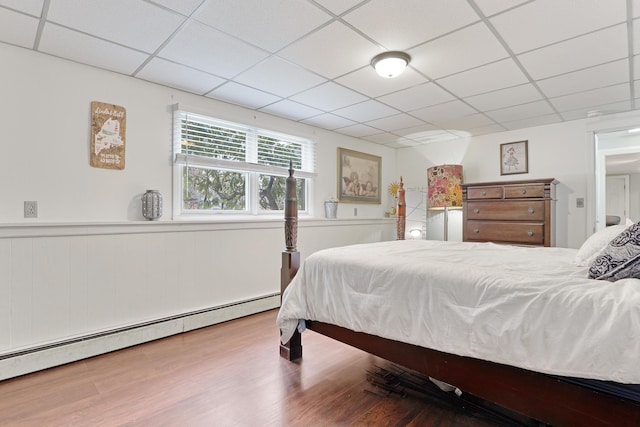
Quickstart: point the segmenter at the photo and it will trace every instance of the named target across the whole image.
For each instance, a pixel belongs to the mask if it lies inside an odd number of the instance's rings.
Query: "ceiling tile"
[[[289,100],[283,100],[259,109],[262,111],[274,114],[282,117],[289,118],[293,120],[302,120],[322,113],[321,111]]]
[[[490,118],[483,114],[471,114],[471,115],[456,117],[434,120],[434,124],[443,129],[447,129],[448,131],[467,130],[495,124]]]
[[[478,23],[417,47],[408,51],[413,58],[411,65],[429,77],[435,79],[499,60],[507,57],[508,53],[484,23]]]
[[[626,21],[626,2],[618,0],[611,1],[593,0],[567,1],[547,0],[537,0],[490,19],[492,23],[510,47],[516,54],[571,38]]]
[[[582,70],[550,78],[537,81],[537,84],[547,97],[555,97],[568,94],[607,86],[628,81],[629,77],[629,63],[627,59],[620,60],[596,66]]]
[[[352,8],[363,1],[361,0],[315,0],[315,2],[321,5],[333,13],[339,15]]]
[[[399,114],[387,117],[371,121],[366,122],[366,124],[372,127],[385,131],[393,131],[406,128],[418,126],[424,124],[424,122],[418,119],[407,114]]]
[[[27,48],[32,48],[35,41],[39,20],[22,14],[4,9],[0,9],[0,41],[3,42]]]
[[[374,98],[379,96],[414,86],[426,82],[426,78],[415,71],[410,67],[396,78],[385,78],[378,75],[372,67],[368,66],[355,71],[339,78],[335,81],[342,84],[366,95]]]
[[[522,72],[511,58],[496,62],[438,80],[437,82],[452,93],[462,98],[522,84],[528,81]]]
[[[454,99],[452,95],[434,83],[428,83],[413,87],[391,94],[379,97],[378,100],[402,111],[411,111],[450,101]]]
[[[430,137],[436,134],[444,133],[445,131],[438,129],[433,125],[429,124],[423,124],[418,126],[394,131],[393,134],[409,139],[418,139]]]
[[[98,8],[95,1],[77,0],[51,0],[47,20],[117,43],[150,53],[154,52],[183,22],[184,18],[174,13],[141,0],[113,0],[99,2]]]
[[[371,135],[378,134],[380,130],[372,128],[363,124],[357,124],[350,126],[336,129],[337,132],[355,137],[363,137]]]
[[[363,137],[365,140],[379,144],[398,144],[400,140],[409,141],[392,133],[385,132]]]
[[[640,19],[634,19],[633,22],[633,53],[635,54],[639,54],[640,52]]]
[[[161,5],[179,13],[183,15],[188,16],[192,14],[198,7],[202,2],[202,0],[153,0],[153,2]]]
[[[366,34],[378,43],[388,50],[404,50],[479,20],[478,16],[465,0],[449,0],[445,2],[440,0],[404,0],[400,2],[392,0],[372,0],[344,16],[345,20]]]
[[[388,116],[394,115],[399,113],[399,111],[374,100],[370,100],[358,104],[340,109],[333,112],[334,114],[359,122],[366,122]]]
[[[223,77],[232,77],[245,70],[265,58],[268,54],[264,51],[249,45],[204,25],[194,22],[190,22],[157,54],[161,57],[190,66],[203,71]]]
[[[330,111],[364,101],[368,98],[367,97],[345,87],[332,82],[327,82],[291,97],[292,100],[326,111]]]
[[[629,111],[631,107],[630,101],[623,101],[621,102],[591,106],[589,107],[583,107],[573,110],[561,112],[561,116],[566,120],[585,119],[583,118],[619,113]]]
[[[29,14],[36,17],[41,17],[42,13],[43,6],[44,0],[0,0],[0,6],[5,6],[11,9]]]
[[[487,112],[487,115],[499,123],[506,122],[551,114],[555,112],[546,100],[541,100],[525,104],[496,110]]]
[[[296,42],[278,53],[281,56],[309,70],[329,78],[335,78],[369,65],[372,58],[380,52],[380,48],[356,32],[339,22],[335,22]]]
[[[273,56],[260,63],[252,68],[236,77],[235,81],[279,96],[286,97],[323,83],[325,79],[283,59]]]
[[[475,0],[475,2],[485,16],[490,16],[508,9],[516,7],[524,3],[526,3],[530,0],[517,0],[519,1],[511,0]]]
[[[158,58],[154,58],[146,64],[142,70],[137,73],[136,77],[163,85],[178,88],[190,92],[200,94],[204,94],[208,92],[213,88],[225,82],[225,80],[200,71]]]
[[[233,82],[229,82],[206,94],[206,96],[227,102],[251,108],[260,108],[278,101],[280,97],[252,88]]]
[[[434,131],[426,132],[419,134],[415,134],[409,135],[405,138],[409,138],[412,140],[423,144],[430,143],[448,141],[459,138],[455,132],[451,132],[440,130],[436,130]]]
[[[640,79],[640,55],[637,55],[633,56],[633,62],[634,66],[633,79],[636,80]]]
[[[312,2],[300,1],[271,1],[267,8],[262,0],[244,0],[240,1],[210,0],[197,12],[196,19],[213,27],[247,42],[272,52],[277,51],[297,39],[330,20],[331,16],[317,7]],[[262,13],[254,13],[258,9]]]
[[[560,43],[518,56],[518,58],[531,76],[536,80],[561,74],[624,58],[628,55],[626,39],[626,25],[619,25]]]
[[[40,51],[86,64],[124,74],[131,74],[147,59],[149,55],[96,38],[52,24],[45,24],[39,47]]]
[[[587,107],[618,102],[629,98],[630,92],[630,85],[625,83],[607,87],[558,97],[549,99],[550,101],[558,111],[567,111],[577,109],[581,107]]]
[[[555,114],[550,114],[548,115],[528,118],[505,123],[501,124],[509,130],[521,129],[524,128],[540,126],[552,124],[562,121],[562,119],[559,115]]]
[[[471,135],[466,135],[469,136],[475,136],[488,134],[501,132],[505,130],[506,129],[502,126],[498,124],[491,124],[493,125],[483,126],[476,128],[471,129],[467,132]],[[462,134],[461,137],[465,137]]]
[[[302,122],[320,127],[331,130],[348,126],[355,124],[355,122],[339,116],[330,113],[326,113],[303,120]]]
[[[453,101],[417,110],[411,112],[411,114],[430,123],[446,120],[460,116],[465,116],[473,114],[477,112],[471,107],[463,102],[458,100]]]
[[[526,84],[470,97],[463,99],[469,104],[481,111],[494,110],[502,108],[526,103],[541,99],[543,97],[536,88],[531,84]]]

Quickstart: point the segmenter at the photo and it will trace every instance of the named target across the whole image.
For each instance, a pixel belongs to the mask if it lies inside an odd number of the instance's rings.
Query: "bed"
[[[545,423],[553,425],[640,425],[640,280],[631,277],[612,282],[587,278],[589,267],[585,261],[577,262],[584,251],[563,248],[523,247],[483,243],[400,240],[329,249],[313,253],[300,265],[291,228],[285,233],[287,248],[283,253],[283,296],[277,322],[281,332],[281,355],[291,360],[302,357],[301,331],[310,329],[455,386],[459,389]],[[285,211],[286,225],[298,214]],[[609,230],[606,236],[599,236],[601,246],[615,230]]]

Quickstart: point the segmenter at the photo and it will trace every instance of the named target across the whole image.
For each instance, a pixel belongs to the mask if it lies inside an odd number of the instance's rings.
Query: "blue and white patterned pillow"
[[[593,279],[615,281],[620,279],[633,277],[640,278],[640,222],[634,224],[615,237],[592,263],[589,269],[589,277]]]

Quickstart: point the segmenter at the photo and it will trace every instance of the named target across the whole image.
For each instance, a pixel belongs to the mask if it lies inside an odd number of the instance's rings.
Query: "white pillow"
[[[610,241],[629,227],[629,220],[627,220],[627,224],[621,224],[613,226],[610,226],[591,235],[583,244],[574,258],[574,264],[581,267],[590,266],[600,252],[606,248]]]

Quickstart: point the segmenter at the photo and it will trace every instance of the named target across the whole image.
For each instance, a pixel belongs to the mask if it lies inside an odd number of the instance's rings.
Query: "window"
[[[303,212],[307,210],[311,182],[314,178],[315,159],[314,144],[309,140],[212,118],[176,109],[174,113],[174,152],[177,187],[182,194],[179,214],[243,213],[256,215],[284,211],[285,185],[290,165],[294,169],[297,182],[298,210]]]

